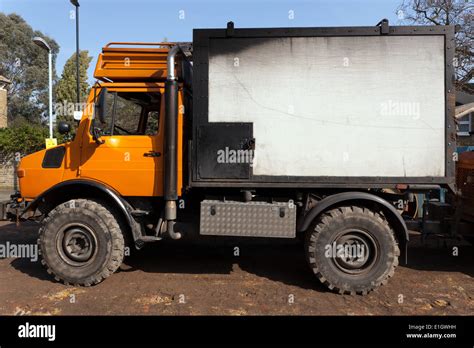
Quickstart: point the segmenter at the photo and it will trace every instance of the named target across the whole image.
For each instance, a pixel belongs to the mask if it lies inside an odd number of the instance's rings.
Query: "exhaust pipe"
[[[165,218],[167,225],[167,231],[172,239],[180,239],[182,235],[174,230],[175,221],[177,217],[177,206],[176,202],[178,198],[176,187],[177,185],[177,127],[178,105],[178,85],[177,78],[175,74],[175,63],[176,57],[180,50],[179,46],[175,45],[169,51],[167,59],[167,68],[168,72],[165,84],[165,128],[164,151],[164,182]]]

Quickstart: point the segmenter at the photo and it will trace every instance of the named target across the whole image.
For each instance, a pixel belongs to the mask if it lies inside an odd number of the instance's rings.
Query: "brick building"
[[[7,112],[7,88],[10,83],[11,83],[8,79],[3,76],[0,75],[0,128],[6,128],[7,126],[7,119],[8,121]]]

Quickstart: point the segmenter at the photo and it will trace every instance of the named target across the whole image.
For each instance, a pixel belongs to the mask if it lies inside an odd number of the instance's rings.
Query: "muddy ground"
[[[54,281],[40,264],[24,258],[12,258],[0,259],[0,315],[63,315],[159,314],[168,315],[414,315],[429,315],[474,314],[474,248],[466,243],[456,242],[443,242],[432,238],[423,244],[419,236],[412,236],[407,265],[398,267],[394,277],[384,286],[366,296],[335,295],[317,282],[306,264],[300,244],[282,245],[281,241],[268,243],[240,240],[219,244],[196,245],[181,242],[153,244],[127,258],[119,271],[99,285],[88,288],[74,288]],[[26,223],[19,227],[12,223],[0,222],[0,243],[35,244],[38,226],[34,223]],[[458,246],[458,256],[453,256],[453,246]],[[234,256],[235,246],[239,247],[240,255]]]

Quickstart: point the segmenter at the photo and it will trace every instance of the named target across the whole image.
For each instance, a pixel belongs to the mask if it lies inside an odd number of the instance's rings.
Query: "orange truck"
[[[455,164],[452,158],[455,147],[454,94],[452,86],[454,41],[454,27],[393,27],[384,20],[376,27],[235,29],[231,21],[225,29],[194,29],[193,43],[110,43],[103,48],[95,69],[95,82],[72,141],[22,157],[17,172],[20,190],[9,207],[21,217],[41,221],[38,241],[44,266],[57,279],[69,284],[87,286],[99,283],[117,270],[124,258],[127,247],[140,249],[148,242],[211,236],[304,239],[304,253],[316,279],[338,293],[365,294],[388,281],[406,250],[409,237],[399,200],[414,190],[418,192],[439,187],[455,191]],[[61,133],[70,133],[70,126],[62,122],[57,125]]]

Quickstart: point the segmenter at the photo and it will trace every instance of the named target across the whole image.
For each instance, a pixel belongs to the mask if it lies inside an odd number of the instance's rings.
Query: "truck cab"
[[[53,186],[71,180],[89,180],[106,185],[122,196],[163,197],[163,175],[164,133],[166,61],[170,43],[147,44],[146,48],[138,48],[131,44],[112,43],[105,46],[96,66],[95,75],[98,80],[92,88],[74,138],[70,142],[26,156],[21,161],[18,171],[21,197],[29,201],[36,198]],[[182,138],[184,110],[182,94],[183,86],[180,81],[178,104],[183,112],[178,115],[177,126],[177,153],[182,154]],[[178,161],[177,176],[177,191],[181,191],[183,174],[182,161]]]

